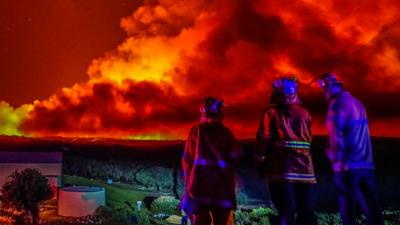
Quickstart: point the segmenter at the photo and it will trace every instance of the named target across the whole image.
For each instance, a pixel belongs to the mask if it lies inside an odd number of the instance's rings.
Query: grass
[[[94,180],[76,176],[63,175],[62,179],[64,184],[66,184],[78,186],[78,185],[85,186],[94,186],[101,187],[105,188],[106,198],[106,204],[109,204],[115,207],[123,207],[125,204],[125,202],[128,202],[135,206],[137,201],[142,201],[144,197],[149,196],[160,196],[160,193],[142,190],[138,189],[138,186],[131,185],[125,184],[107,184],[101,180]]]

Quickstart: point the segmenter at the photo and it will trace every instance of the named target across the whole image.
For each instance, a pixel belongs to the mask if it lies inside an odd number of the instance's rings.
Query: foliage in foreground
[[[275,224],[277,221],[277,216],[276,212],[272,209],[268,208],[258,208],[250,210],[239,210],[235,211],[235,225],[264,225]],[[320,225],[341,225],[341,221],[339,213],[317,213],[318,223]],[[383,213],[384,221],[384,225],[400,225],[400,210],[384,210]],[[367,224],[364,216],[360,216],[357,220],[355,225],[365,225]]]
[[[176,208],[180,201],[171,196],[163,196],[155,199],[148,209],[143,206],[141,210],[136,209],[129,203],[134,203],[138,200],[142,200],[144,196],[152,193],[134,190],[134,186],[117,184],[108,185],[101,181],[101,185],[105,185],[108,189],[107,201],[111,204],[104,207],[100,207],[97,211],[95,215],[78,218],[66,218],[55,220],[42,221],[40,225],[130,225],[137,224],[141,225],[154,224],[168,224],[163,218],[156,215],[167,214],[173,214],[180,215]],[[253,209],[242,209],[235,211],[235,224],[240,225],[265,225],[274,224],[277,220],[276,211],[270,208],[265,208],[261,207]],[[340,218],[338,213],[334,214],[318,213],[318,220],[320,225],[340,225]],[[384,210],[385,225],[395,225],[400,224],[400,211],[392,210]],[[19,224],[14,222],[14,218],[5,215],[0,209],[0,224],[11,225]],[[66,176],[71,183],[78,182],[93,182],[89,185],[94,185],[100,181]],[[247,205],[247,196],[239,193],[238,202]],[[365,219],[360,217],[356,225],[365,225]],[[114,201],[109,201],[111,196]]]
[[[121,208],[117,208],[110,206],[105,207],[101,207],[97,210],[95,215],[78,218],[66,218],[62,220],[43,221],[39,224],[44,225],[132,225],[137,224],[141,225],[160,224],[169,224],[161,219],[154,219],[155,214],[145,208],[138,211],[129,207]],[[260,207],[261,208],[235,210],[235,225],[266,225],[275,224],[277,217],[276,213],[273,209]],[[319,225],[340,225],[340,218],[338,213],[331,214],[325,213],[318,213],[318,219]],[[400,224],[400,211],[396,210],[386,210],[383,212],[385,220],[385,225],[396,225]],[[8,219],[0,212],[0,220],[2,225],[14,225],[19,223],[13,223],[14,220]],[[357,221],[356,225],[366,225],[365,218],[360,217]]]
[[[150,207],[150,211],[154,214],[166,214],[173,215],[178,213],[178,211],[177,210],[180,203],[181,202],[177,199],[171,196],[162,196],[160,197],[159,197],[153,201]]]
[[[257,208],[249,210],[236,210],[235,213],[235,224],[240,225],[267,225],[271,224],[270,221],[270,217],[274,215],[276,215],[276,213],[273,209],[260,207],[261,208]]]
[[[11,207],[24,212],[31,215],[32,220],[34,225],[39,223],[39,206],[42,202],[51,198],[52,196],[52,192],[47,180],[37,169],[27,168],[19,172],[20,171],[16,171],[8,177],[11,179],[3,185],[1,193],[2,193],[1,197],[2,207]]]

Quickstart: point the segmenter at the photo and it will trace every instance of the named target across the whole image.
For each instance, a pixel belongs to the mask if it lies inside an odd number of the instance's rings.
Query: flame
[[[131,38],[124,43],[119,47],[118,52],[127,54],[127,58],[111,56],[105,59],[99,59],[94,61],[88,70],[88,73],[91,78],[104,78],[119,82],[128,79],[139,81],[147,81],[160,82],[171,81],[167,74],[167,73],[176,62],[178,58],[178,54],[179,50],[173,47],[173,43],[168,38],[162,37],[156,37],[149,39],[139,39],[139,40]]]
[[[32,106],[28,104],[27,104],[15,109],[12,107],[7,103],[3,101],[0,101],[0,130],[1,134],[6,135],[13,135],[20,136],[27,135],[20,131],[19,126],[22,120],[27,116],[28,112],[32,110]]]

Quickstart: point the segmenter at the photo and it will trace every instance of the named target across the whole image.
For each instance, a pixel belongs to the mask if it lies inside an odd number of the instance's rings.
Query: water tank
[[[79,186],[75,186],[71,187],[66,187],[59,189],[58,212],[59,216],[80,217],[90,215],[94,213],[96,209],[100,206],[105,206],[105,189],[100,187]]]

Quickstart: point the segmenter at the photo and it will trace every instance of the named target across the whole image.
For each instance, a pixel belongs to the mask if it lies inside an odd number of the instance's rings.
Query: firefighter
[[[186,143],[181,163],[183,170],[185,189],[185,193],[182,202],[182,207],[186,212],[194,225],[205,224],[212,224],[216,225],[229,224],[233,224],[233,215],[232,210],[236,209],[236,199],[235,186],[234,167],[239,161],[242,154],[241,147],[233,134],[223,123],[223,115],[224,103],[219,99],[212,97],[207,97],[204,101],[200,108],[201,115],[200,122],[191,129]]]
[[[382,217],[377,198],[375,187],[374,166],[371,142],[369,132],[367,116],[364,106],[343,87],[343,83],[333,73],[325,73],[317,80],[318,84],[324,91],[326,98],[329,102],[328,113],[327,111],[326,122],[329,138],[329,144],[326,150],[326,154],[331,163],[334,173],[334,179],[339,198],[339,209],[343,225],[355,224],[355,204],[357,201],[367,219],[368,224],[382,224]]]
[[[310,150],[312,137],[311,132],[311,117],[307,110],[302,106],[297,94],[298,88],[298,83],[295,77],[284,77],[275,80],[272,86],[271,104],[267,107],[262,115],[256,139],[256,159],[258,163],[263,165],[261,173],[266,173],[269,183],[269,187],[272,201],[278,211],[279,224],[283,225],[298,224],[303,224],[312,225],[317,223],[313,200],[313,190],[316,182]]]

